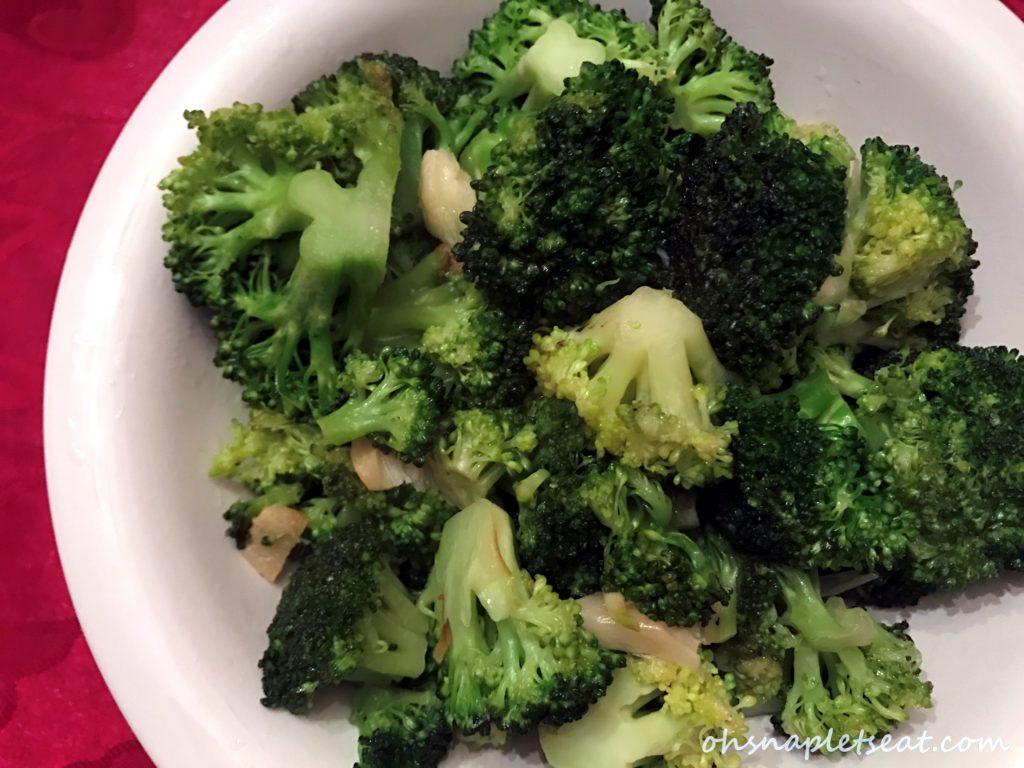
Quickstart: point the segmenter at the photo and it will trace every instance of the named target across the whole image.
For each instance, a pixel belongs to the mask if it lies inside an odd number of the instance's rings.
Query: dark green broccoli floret
[[[522,361],[529,347],[530,335],[526,327],[489,304],[471,282],[458,273],[450,273],[448,255],[439,247],[424,257],[404,274],[385,284],[379,292],[370,315],[367,343],[375,346],[383,344],[405,344],[419,346],[449,368],[456,385],[449,399],[464,407],[500,407],[521,401],[533,382]]]
[[[756,395],[738,387],[730,390],[721,415],[739,423],[739,429],[732,442],[734,479],[730,483],[702,491],[698,498],[698,513],[741,551],[772,561],[806,569],[834,569],[890,567],[902,557],[915,538],[914,511],[886,492],[883,475],[873,465],[871,451],[861,425],[825,370],[819,368],[785,393],[771,396]]]
[[[577,719],[604,693],[611,680],[612,670],[623,663],[619,655],[603,650],[581,624],[579,605],[575,601],[559,599],[542,577],[533,578],[518,565],[509,515],[492,503],[482,500],[474,503],[450,519],[443,532],[440,550],[419,605],[432,613],[440,692],[450,724],[464,734],[490,735],[492,731],[525,732],[543,723],[556,725]]]
[[[299,566],[286,587],[268,631],[269,645],[260,663],[263,674],[264,705],[271,707],[282,707],[296,713],[307,711],[318,688],[367,675],[388,678],[417,678],[425,671],[428,621],[411,600],[404,586],[381,559],[382,552],[373,526],[357,522],[330,539],[313,547]]]
[[[385,276],[388,247],[388,223],[398,170],[401,117],[386,94],[354,76],[339,82],[339,100],[298,114],[290,110],[265,111],[258,105],[237,105],[207,114],[188,112],[189,126],[197,130],[200,146],[160,183],[169,217],[163,231],[172,248],[165,261],[177,286],[193,303],[213,309],[212,323],[221,340],[215,360],[227,377],[243,384],[245,401],[297,414],[323,414],[337,403],[338,350],[358,343],[374,294]]]
[[[526,408],[526,421],[532,427],[537,439],[537,445],[532,455],[532,466],[553,473],[566,473],[575,471],[589,445],[585,424],[572,403],[562,400],[538,395],[532,398]]]
[[[729,597],[728,589],[722,583],[718,563],[704,552],[700,544],[683,531],[673,529],[673,503],[658,483],[638,470],[614,463],[605,470],[592,473],[586,479],[581,492],[597,516],[612,531],[607,541],[603,585],[606,592],[620,592],[647,616],[674,626],[691,626],[711,619],[714,603],[725,603]]]
[[[495,150],[489,171],[475,183],[478,203],[464,217],[464,239],[454,250],[474,283],[493,301],[515,316],[565,323],[577,322],[642,285],[668,285],[672,278],[658,252],[663,243],[666,221],[672,211],[677,172],[689,144],[685,137],[671,140],[667,126],[672,103],[649,82],[615,62],[597,66],[587,65],[562,94],[535,117],[521,118],[508,138]]]
[[[841,248],[846,200],[844,188],[845,170],[830,155],[818,153],[778,129],[779,121],[748,105],[737,108],[683,173],[674,229],[666,249],[679,279],[678,296],[702,319],[711,343],[726,368],[763,386],[778,386],[783,374],[795,371],[797,347],[820,310],[813,300],[824,280],[835,271],[835,258]]]
[[[774,94],[770,78],[771,58],[746,50],[715,25],[708,10],[697,0],[656,0],[653,5],[652,21],[657,28],[656,43],[659,67],[654,76],[676,101],[671,126],[705,136],[718,132],[727,117],[738,104],[751,103],[762,109],[772,107]]]
[[[699,318],[668,292],[643,287],[591,318],[581,329],[572,332],[556,328],[545,336],[537,335],[527,361],[543,393],[572,401],[593,434],[598,451],[619,455],[625,464],[668,476],[686,487],[705,484],[729,475],[731,458],[727,448],[736,424],[726,421],[715,425],[711,417],[719,408],[727,376],[710,345]]]
[[[424,462],[441,426],[441,407],[442,385],[433,360],[418,351],[398,348],[386,349],[378,355],[372,356],[357,352],[349,355],[338,385],[349,397],[339,409],[317,420],[328,444],[343,445],[361,437],[370,437],[376,445],[396,453],[405,460],[420,464]]]
[[[960,336],[960,321],[973,288],[972,273],[978,262],[972,258],[977,246],[962,216],[949,181],[921,159],[917,150],[903,145],[889,145],[880,139],[870,139],[862,146],[860,175],[852,178],[851,198],[844,245],[838,261],[843,273],[826,282],[816,301],[827,309],[817,325],[820,343],[879,346],[885,348],[956,343]]]
[[[354,768],[436,768],[447,754],[454,735],[445,717],[443,704],[434,689],[406,690],[366,687],[355,698],[352,719],[359,731],[359,761]]]
[[[385,492],[387,503],[374,519],[379,526],[379,535],[392,560],[398,564],[398,572],[404,583],[414,589],[423,589],[440,542],[442,530],[447,520],[458,511],[434,491],[419,491],[407,483]]]
[[[521,410],[508,408],[491,410],[475,409],[456,412],[451,418],[451,430],[440,438],[429,465],[435,481],[444,496],[459,506],[465,506],[479,499],[487,498],[498,481],[507,476],[515,477],[531,469],[530,456],[537,446],[537,435]]]
[[[864,590],[889,603],[915,601],[925,584],[937,588],[960,588],[975,581],[992,578],[1004,569],[1018,568],[1024,551],[1024,420],[1024,362],[1016,351],[1001,347],[973,348],[957,347],[923,352],[909,361],[880,369],[868,384],[847,375],[843,380],[848,390],[858,394],[858,412],[867,426],[878,471],[885,474],[890,494],[916,513],[915,538],[900,562]]]
[[[521,496],[516,528],[518,547],[526,571],[544,576],[557,593],[566,597],[580,597],[602,589],[605,551],[610,531],[598,518],[581,492],[585,477],[577,474],[551,474],[542,469],[527,477],[516,486],[517,496]]]

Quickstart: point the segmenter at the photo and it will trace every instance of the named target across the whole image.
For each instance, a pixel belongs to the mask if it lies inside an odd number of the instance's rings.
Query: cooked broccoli
[[[924,351],[912,359],[880,369],[870,382],[851,375],[834,374],[848,393],[857,395],[858,412],[867,427],[869,441],[876,449],[874,462],[887,481],[890,494],[916,513],[915,536],[900,562],[865,590],[886,603],[914,602],[926,588],[960,588],[976,581],[995,577],[1001,570],[1019,568],[1024,555],[1024,427],[1024,362],[1017,351],[1001,347],[953,348]]]
[[[726,754],[722,745],[712,749],[713,741],[727,735],[742,742],[746,733],[744,718],[731,706],[729,691],[712,664],[706,661],[697,669],[684,668],[653,658],[632,657],[625,669],[616,670],[609,691],[578,721],[555,728],[541,728],[541,744],[545,757],[552,768],[621,768],[625,766],[662,766],[666,768],[736,768],[739,755]]]
[[[751,103],[757,108],[766,109],[773,105],[774,93],[770,78],[771,58],[747,50],[714,24],[709,11],[697,0],[654,0],[652,20],[656,27],[656,44],[659,70],[653,76],[676,101],[671,126],[704,136],[717,132],[729,114],[740,104]]]
[[[806,569],[871,569],[891,566],[902,558],[916,536],[914,511],[887,493],[884,475],[875,467],[863,427],[824,369],[819,368],[783,394],[760,396],[738,387],[730,389],[721,417],[735,420],[740,426],[732,442],[734,481],[702,492],[698,497],[698,513],[740,550],[763,559]]]
[[[721,671],[731,675],[735,688],[734,693],[737,701],[747,707],[775,700],[780,694],[789,669],[792,649],[796,641],[792,631],[780,621],[782,594],[778,574],[763,563],[723,552],[722,556],[731,557],[736,573],[729,601],[720,611],[714,633],[711,640],[715,663]]]
[[[393,102],[402,113],[401,164],[393,206],[392,237],[404,238],[423,226],[419,202],[420,166],[423,153],[429,149],[451,149],[457,155],[487,116],[488,111],[480,108],[462,81],[445,77],[409,57],[388,53],[367,53],[343,64],[336,73],[326,75],[310,84],[293,101],[298,112],[336,103],[344,97],[344,81],[355,76],[370,79],[388,90]]]
[[[407,484],[385,491],[386,503],[366,517],[379,526],[379,536],[388,553],[390,560],[395,563],[398,574],[406,585],[414,589],[423,589],[439,545],[444,524],[458,511],[432,490],[420,491]]]
[[[521,732],[541,724],[561,724],[578,718],[607,690],[613,669],[621,663],[621,656],[601,649],[594,638],[582,626],[577,602],[559,599],[541,576],[532,577],[518,566],[509,516],[496,505],[481,499],[447,521],[435,565],[418,604],[432,614],[440,692],[449,722],[459,733],[490,735],[494,729],[504,732]]]
[[[819,749],[825,750],[831,732],[831,748],[835,749],[843,735],[854,741],[861,735],[873,736],[887,733],[907,718],[907,710],[932,707],[931,684],[921,680],[920,654],[905,632],[905,623],[888,629],[877,623],[862,609],[848,607],[836,596],[823,602],[814,579],[809,574],[782,568],[779,573],[786,610],[780,620],[796,635],[793,657],[792,679],[785,692],[785,703],[778,721],[785,732],[806,739],[818,739]]]
[[[338,101],[297,114],[289,109],[265,112],[260,106],[239,104],[207,114],[187,112],[188,124],[198,132],[200,146],[160,183],[169,217],[163,231],[172,248],[165,261],[177,286],[193,303],[211,308],[220,343],[215,360],[227,377],[243,384],[245,401],[300,415],[323,414],[337,403],[338,349],[358,344],[374,294],[385,276],[388,247],[388,223],[399,165],[400,115],[384,92],[352,76],[338,82]]]
[[[373,526],[356,522],[341,533],[313,547],[309,555],[302,561],[286,587],[268,631],[269,645],[260,663],[263,674],[264,705],[284,708],[295,713],[305,712],[311,707],[313,694],[322,687],[352,679],[368,678],[416,678],[423,674],[426,664],[428,621],[411,600],[405,588],[381,558],[381,548]]]
[[[385,688],[365,687],[355,698],[352,719],[359,731],[359,761],[354,768],[437,768],[447,753],[453,738],[452,730],[446,720],[443,705],[434,689],[405,690]]]
[[[620,592],[647,616],[674,626],[691,626],[711,619],[714,603],[727,601],[729,596],[714,559],[705,554],[699,542],[674,527],[672,502],[658,483],[639,470],[613,463],[606,470],[591,472],[584,481],[580,492],[596,515],[611,531],[606,543],[603,588],[607,592]]]
[[[254,494],[253,498],[240,500],[232,505],[223,516],[229,521],[228,535],[243,549],[248,543],[252,519],[267,505],[285,505],[302,511],[309,519],[308,536],[314,539],[328,538],[336,526],[376,512],[384,501],[367,492],[352,470],[347,449],[329,446],[315,426],[295,423],[278,413],[255,409],[250,411],[248,424],[232,423],[233,440],[216,455],[209,470],[211,476],[236,481]]]
[[[492,410],[478,409],[459,411],[452,416],[452,429],[439,440],[429,465],[437,485],[446,498],[460,507],[488,497],[497,482],[506,476],[517,476],[530,468],[530,455],[537,447],[537,434],[527,422],[523,411],[508,408]]]
[[[797,348],[821,310],[813,300],[823,281],[836,271],[835,258],[841,248],[846,200],[844,188],[845,169],[827,153],[818,153],[782,130],[784,123],[777,116],[761,114],[752,104],[738,107],[683,173],[674,228],[666,249],[679,281],[678,295],[703,321],[711,344],[728,370],[762,386],[778,387],[784,374],[796,372]]]
[[[512,134],[495,150],[489,171],[475,183],[477,204],[465,217],[464,239],[454,250],[473,282],[492,300],[512,315],[540,322],[576,323],[642,285],[670,285],[672,277],[658,253],[673,206],[678,169],[690,146],[687,137],[670,138],[668,128],[671,100],[659,94],[653,84],[615,62],[597,66],[587,65],[562,94],[534,117],[521,118]]]
[[[366,343],[373,345],[400,344],[417,345],[451,369],[456,386],[451,398],[463,407],[500,407],[521,401],[532,385],[532,379],[522,361],[529,348],[530,334],[523,324],[510,318],[487,302],[473,284],[460,274],[448,271],[448,255],[439,247],[420,260],[409,271],[384,285],[378,294],[370,314]]]
[[[405,460],[420,464],[424,463],[441,425],[441,410],[442,382],[431,359],[415,349],[389,348],[376,355],[354,352],[347,358],[343,374],[339,378],[339,388],[348,394],[348,398],[341,407],[317,421],[328,444],[343,445],[361,437],[369,437],[380,447],[394,452]]]
[[[528,111],[538,109],[563,92],[567,79],[575,78],[585,63],[600,64],[615,59],[634,67],[649,67],[654,58],[653,43],[649,32],[643,25],[630,21],[622,11],[603,11],[585,0],[503,0],[498,10],[470,35],[468,52],[453,65],[454,76],[467,80],[483,91],[481,101],[502,106],[514,105]]]
[[[859,176],[852,179],[850,206],[843,249],[837,259],[843,273],[826,281],[816,300],[827,310],[818,322],[819,343],[880,346],[888,348],[956,343],[960,336],[960,321],[973,288],[972,272],[978,262],[972,258],[977,245],[963,219],[949,181],[921,159],[917,150],[903,145],[889,145],[880,139],[870,139],[862,146]]]
[[[716,425],[711,421],[724,393],[726,374],[709,343],[699,318],[668,292],[643,287],[591,318],[581,330],[569,331],[556,328],[550,334],[537,336],[526,363],[536,375],[541,391],[574,402],[581,417],[594,433],[597,450],[620,456],[625,464],[669,476],[686,487],[707,483],[730,473],[729,439],[736,426],[731,422]]]
[[[517,541],[523,565],[531,573],[543,575],[557,593],[564,597],[581,597],[601,590],[609,530],[599,519],[581,492],[586,473],[552,474],[543,468],[519,482],[516,487],[517,496],[521,496],[516,528]]]

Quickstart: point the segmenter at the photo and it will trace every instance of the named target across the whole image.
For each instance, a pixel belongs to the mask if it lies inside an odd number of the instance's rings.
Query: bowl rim
[[[190,86],[209,66],[208,50],[242,38],[246,23],[281,12],[275,0],[231,0],[218,9],[174,56],[133,111],[108,154],[83,207],[67,253],[52,314],[46,355],[43,401],[44,456],[48,496],[58,552],[70,595],[88,645],[120,710],[151,758],[160,766],[236,765],[237,756],[213,737],[201,741],[208,753],[190,751],[199,761],[182,762],[181,735],[205,730],[178,700],[155,705],[152,687],[138,681],[149,665],[159,663],[159,656],[144,643],[146,627],[132,621],[131,606],[142,597],[124,572],[115,580],[97,578],[94,567],[96,556],[117,554],[117,531],[95,525],[97,515],[104,515],[104,488],[109,468],[94,456],[79,453],[75,446],[97,428],[84,400],[68,397],[82,352],[79,332],[87,323],[89,278],[104,267],[96,243],[115,244],[132,216],[135,192],[151,179],[147,164],[135,161],[130,149],[161,133],[169,114],[183,112],[192,93]],[[932,23],[956,29],[963,39],[975,39],[989,62],[1007,64],[1006,73],[1024,72],[1024,24],[999,0],[950,0],[938,5],[925,0],[902,0],[910,10],[928,15]],[[92,518],[79,513],[83,506],[96,510]]]

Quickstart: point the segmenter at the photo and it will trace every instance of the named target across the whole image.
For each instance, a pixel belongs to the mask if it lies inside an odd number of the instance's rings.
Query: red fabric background
[[[82,204],[105,156],[132,109],[171,56],[224,0],[0,0],[0,231],[0,304],[8,318],[0,335],[0,486],[5,492],[4,554],[0,563],[0,768],[149,768],[152,764],[120,715],[97,670],[81,634],[63,580],[50,527],[42,464],[41,401],[45,347],[51,308],[65,252]],[[1024,0],[1004,1],[1024,19]]]

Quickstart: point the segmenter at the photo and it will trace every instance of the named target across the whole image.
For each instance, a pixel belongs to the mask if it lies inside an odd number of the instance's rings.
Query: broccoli
[[[601,590],[609,530],[599,519],[580,491],[587,473],[555,474],[541,468],[516,485],[517,496],[521,496],[516,528],[518,546],[523,565],[531,573],[543,575],[558,594],[564,597],[581,597]],[[524,493],[524,488],[530,488],[530,493]]]
[[[922,160],[917,150],[904,145],[889,145],[877,138],[868,140],[862,147],[859,177],[852,178],[845,240],[837,261],[843,273],[826,281],[815,301],[826,309],[817,326],[818,343],[879,346],[885,348],[944,345],[956,342],[960,336],[960,321],[973,288],[972,273],[978,262],[972,258],[977,246],[962,217],[948,180]]]
[[[359,731],[359,761],[354,768],[436,768],[448,752],[453,736],[452,730],[446,720],[442,703],[432,688],[413,690],[365,687],[355,697],[352,720]]]
[[[298,567],[284,591],[268,632],[269,644],[260,664],[263,674],[264,704],[269,707],[283,707],[294,713],[309,711],[314,693],[322,687],[353,679],[385,679],[416,678],[423,674],[426,664],[428,621],[411,600],[405,588],[381,558],[381,548],[372,525],[357,522],[326,541],[316,545]]]
[[[439,545],[444,524],[458,511],[433,490],[419,491],[407,483],[384,492],[386,503],[365,516],[379,526],[379,536],[388,553],[390,560],[395,563],[398,574],[406,585],[414,589],[423,589]]]
[[[752,105],[742,105],[728,116],[721,131],[708,140],[702,152],[683,171],[675,222],[666,249],[678,280],[678,295],[703,321],[711,344],[728,370],[763,387],[779,387],[783,376],[796,370],[797,350],[821,309],[812,301],[824,280],[836,271],[835,258],[841,248],[846,200],[844,188],[845,169],[828,153],[815,151],[782,130],[786,124],[776,115],[763,115]]]
[[[557,725],[577,719],[604,693],[622,657],[602,649],[582,625],[578,603],[559,599],[541,576],[532,577],[518,566],[509,516],[498,506],[481,499],[451,518],[445,526],[437,559],[418,605],[431,613],[441,695],[449,723],[460,733],[488,736],[494,732],[523,732],[541,724]]]
[[[597,450],[620,456],[625,464],[670,477],[687,488],[729,475],[731,458],[727,448],[736,424],[727,422],[717,425],[711,421],[724,393],[726,374],[709,343],[699,318],[668,292],[643,287],[591,318],[581,330],[569,331],[556,328],[547,335],[538,335],[526,360],[544,393],[572,401],[594,434]]]
[[[366,341],[371,347],[392,344],[417,345],[449,368],[456,385],[451,397],[462,407],[500,407],[521,401],[532,385],[532,379],[522,361],[529,348],[530,334],[522,323],[511,319],[487,302],[473,284],[460,274],[447,271],[448,257],[441,247],[423,258],[404,274],[386,283],[378,293],[370,314]]]
[[[1002,347],[952,348],[924,351],[907,361],[882,368],[870,380],[833,370],[840,386],[857,397],[857,409],[866,426],[878,471],[886,477],[890,494],[916,513],[915,535],[903,558],[864,590],[883,602],[907,604],[930,589],[961,588],[973,582],[993,578],[1002,570],[1019,568],[1024,555],[1024,465],[1019,458],[1024,454],[1024,362],[1017,351]]]
[[[908,710],[932,707],[931,684],[921,679],[920,653],[906,634],[905,623],[888,629],[875,622],[863,609],[848,607],[836,596],[824,602],[811,575],[789,569],[780,569],[779,577],[786,610],[780,619],[795,635],[791,680],[785,692],[785,703],[777,721],[786,733],[805,739],[816,739],[819,750],[835,749],[843,735],[854,741],[861,735],[873,736],[887,733],[906,720]]]
[[[389,88],[393,103],[401,112],[403,120],[401,139],[401,165],[394,198],[391,237],[405,238],[417,232],[423,224],[419,203],[420,165],[423,153],[429,149],[450,149],[457,155],[487,116],[487,111],[477,108],[475,100],[461,81],[445,77],[409,57],[388,53],[368,53],[344,63],[336,73],[323,76],[306,87],[293,101],[298,112],[336,103],[344,97],[343,84],[350,77],[366,77]]]
[[[739,706],[748,706],[781,697],[783,701],[776,723],[788,734],[812,740],[811,749],[823,751],[836,750],[842,737],[874,736],[887,733],[906,719],[908,710],[931,707],[931,684],[921,680],[920,654],[905,632],[906,624],[888,628],[878,624],[864,609],[848,607],[839,597],[822,598],[817,578],[811,573],[785,567],[772,567],[722,551],[724,557],[733,557],[739,574],[735,594],[724,611],[736,625],[736,633],[728,637],[711,636],[714,659],[719,668],[731,677]]]
[[[620,768],[624,766],[655,765],[667,768],[736,768],[739,755],[727,755],[720,741],[718,748],[711,748],[713,741],[727,735],[742,742],[746,732],[744,718],[731,706],[728,688],[710,662],[704,661],[697,670],[681,667],[653,658],[632,657],[625,669],[616,670],[609,691],[580,720],[555,728],[541,728],[541,745],[547,762],[554,768]]]
[[[699,0],[656,0],[653,5],[652,21],[657,29],[656,42],[658,69],[653,76],[676,101],[671,126],[706,137],[720,130],[727,116],[740,104],[752,103],[756,108],[765,109],[773,105],[774,93],[770,78],[771,59],[745,49],[714,24],[710,14]]]
[[[247,426],[237,421],[232,424],[234,439],[215,456],[209,471],[210,476],[232,480],[241,484],[255,496],[235,502],[223,515],[229,523],[228,534],[240,549],[248,544],[252,519],[266,506],[283,505],[298,509],[309,518],[308,536],[314,540],[328,538],[336,526],[377,512],[384,504],[381,494],[370,494],[353,473],[347,449],[329,446],[315,426],[291,422],[284,415],[254,408],[250,413]]]
[[[338,83],[338,101],[297,114],[289,109],[265,111],[260,106],[239,104],[210,113],[188,112],[186,117],[199,136],[199,147],[160,183],[169,215],[163,235],[172,245],[165,262],[177,287],[195,304],[210,308],[220,343],[215,359],[226,377],[243,384],[245,401],[300,416],[319,415],[336,406],[339,349],[358,345],[374,294],[385,276],[388,247],[388,223],[398,171],[401,117],[384,92],[363,80],[352,76]]]
[[[735,420],[740,426],[732,442],[734,479],[729,483],[702,491],[698,496],[698,514],[742,551],[769,561],[806,569],[870,569],[894,566],[916,538],[914,511],[886,492],[885,479],[874,464],[863,426],[823,368],[818,368],[786,392],[769,396],[758,395],[737,387],[729,389],[721,417]]]
[[[650,67],[655,57],[651,35],[643,25],[632,22],[620,11],[603,11],[585,0],[503,0],[497,12],[488,18],[480,28],[471,33],[467,53],[453,65],[454,76],[468,81],[483,92],[481,102],[531,111],[539,109],[564,91],[567,79],[575,78],[585,63],[600,64],[610,60],[618,60],[629,66],[639,68]]]
[[[748,706],[770,702],[779,697],[789,669],[792,649],[796,641],[793,631],[780,622],[782,593],[778,575],[772,568],[758,561],[730,554],[723,554],[732,559],[736,574],[729,601],[721,610],[715,632],[711,640],[714,661],[717,667],[731,676],[735,687],[734,694],[738,703]],[[723,626],[732,631],[722,632]]]
[[[475,409],[458,411],[451,417],[451,430],[440,438],[429,463],[437,486],[449,501],[461,507],[488,497],[497,482],[506,476],[516,476],[530,469],[530,455],[537,447],[537,434],[527,422],[523,411],[508,408],[491,410]]]
[[[317,421],[328,444],[343,445],[361,437],[370,437],[377,446],[395,452],[404,460],[419,464],[424,462],[441,426],[441,401],[443,389],[434,361],[417,350],[387,348],[377,355],[354,352],[348,356],[343,374],[339,378],[339,388],[348,394],[348,398],[341,407]]]
[[[512,315],[538,322],[576,323],[642,285],[670,285],[673,279],[658,254],[674,204],[677,172],[690,148],[688,137],[670,138],[668,128],[671,100],[659,94],[653,84],[614,62],[599,66],[587,65],[562,94],[535,116],[520,118],[510,136],[494,152],[489,170],[474,185],[478,193],[475,207],[464,215],[464,239],[454,250],[472,281],[493,301]]]
[[[612,531],[606,542],[603,588],[605,592],[620,592],[644,614],[673,626],[691,626],[711,619],[714,604],[727,601],[729,597],[715,560],[704,552],[700,543],[682,531],[674,529],[672,502],[658,483],[639,470],[614,463],[605,470],[592,472],[584,481],[580,492],[598,518]]]

